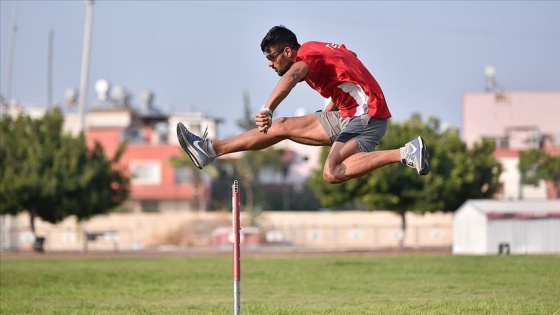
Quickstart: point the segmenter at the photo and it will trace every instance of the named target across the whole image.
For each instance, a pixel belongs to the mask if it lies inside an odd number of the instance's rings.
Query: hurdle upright
[[[240,315],[240,282],[241,276],[240,253],[240,206],[239,189],[239,185],[237,180],[235,180],[232,185],[232,210],[233,248],[232,252],[233,266],[233,287],[234,309],[234,315]]]

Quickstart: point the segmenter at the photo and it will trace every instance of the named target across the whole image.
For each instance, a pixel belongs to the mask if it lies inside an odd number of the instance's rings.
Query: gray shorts
[[[362,152],[374,152],[376,147],[386,132],[388,123],[388,119],[377,119],[366,114],[354,117],[340,117],[339,111],[321,111],[316,113],[317,117],[330,139],[332,145],[335,141],[345,143],[352,139],[356,139],[358,149]]]

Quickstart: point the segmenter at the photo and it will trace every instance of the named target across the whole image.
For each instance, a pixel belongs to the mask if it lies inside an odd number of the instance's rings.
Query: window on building
[[[497,137],[496,140],[496,148],[504,149],[508,149],[509,147],[509,138],[507,137]]]
[[[142,138],[142,133],[141,129],[132,127],[127,127],[129,128],[124,129],[121,134],[121,141],[126,141],[130,143],[143,143],[144,141],[143,136]]]
[[[140,205],[143,213],[144,212],[158,212],[160,211],[159,206],[159,202],[156,200],[142,200],[140,203]]]
[[[132,175],[131,184],[159,184],[161,181],[161,164],[157,161],[138,161],[134,162],[131,162],[131,171]]]
[[[154,134],[154,136],[158,138],[158,143],[167,143],[168,141],[169,127],[167,123],[165,122],[159,122],[154,125],[155,136]]]

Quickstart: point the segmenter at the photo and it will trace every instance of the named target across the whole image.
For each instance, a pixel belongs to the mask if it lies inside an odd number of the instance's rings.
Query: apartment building
[[[560,155],[560,91],[542,92],[492,91],[484,92],[466,92],[463,96],[463,121],[462,136],[467,145],[471,146],[477,141],[483,138],[495,139],[496,143],[495,157],[503,164],[504,168],[501,178],[503,185],[503,191],[496,197],[500,199],[511,200],[528,199],[533,200],[559,198],[554,192],[550,183],[542,182],[537,187],[521,184],[521,175],[518,169],[520,152],[533,148],[540,148],[554,156]]]

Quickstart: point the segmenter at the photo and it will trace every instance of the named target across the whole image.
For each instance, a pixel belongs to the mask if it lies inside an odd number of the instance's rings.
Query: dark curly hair
[[[283,25],[279,25],[271,28],[263,39],[261,43],[261,52],[265,53],[272,48],[282,49],[285,47],[289,47],[293,49],[298,49],[300,46],[294,33]]]

